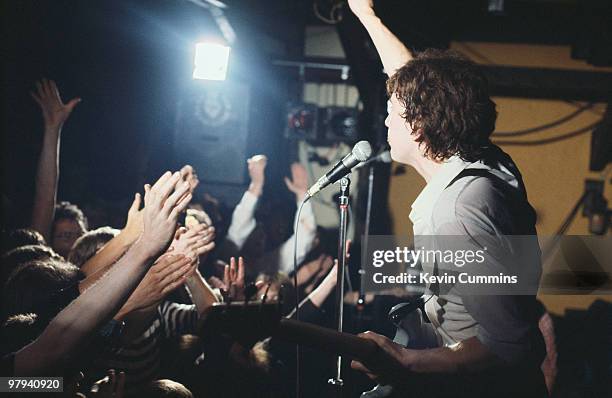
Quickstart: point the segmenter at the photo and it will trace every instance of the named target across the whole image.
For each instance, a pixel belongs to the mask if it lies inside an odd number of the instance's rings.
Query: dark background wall
[[[203,37],[220,36],[220,32],[207,10],[186,1],[108,1],[98,2],[71,0],[45,1],[3,1],[3,65],[2,182],[4,199],[11,202],[10,223],[25,223],[31,206],[36,165],[42,136],[42,120],[38,107],[29,94],[38,78],[46,77],[55,80],[65,101],[79,95],[82,99],[63,129],[61,148],[61,168],[58,198],[82,204],[99,200],[126,202],[146,181],[150,181],[165,170],[180,165],[182,161],[173,156],[172,149],[177,102],[193,94],[199,86],[191,79],[194,43]],[[255,23],[233,23],[238,39],[233,47],[229,78],[249,86],[253,100],[249,112],[249,138],[246,155],[263,152],[270,155],[270,181],[280,181],[280,175],[286,172],[286,159],[280,156],[286,81],[269,67],[270,58],[290,51],[280,42],[276,42]],[[242,168],[246,178],[244,159],[227,159]],[[230,21],[241,20],[241,9],[235,9]],[[256,13],[248,15],[251,20],[259,18]],[[288,30],[288,39],[297,27]]]

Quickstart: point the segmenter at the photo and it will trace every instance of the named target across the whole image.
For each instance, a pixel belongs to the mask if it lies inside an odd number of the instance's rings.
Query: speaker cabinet
[[[190,164],[194,166],[201,181],[211,183],[234,184],[245,184],[245,167],[249,120],[250,98],[250,89],[247,85],[225,81],[221,82],[208,82],[193,82],[201,83],[179,102],[175,126],[174,147],[175,159],[182,164]]]

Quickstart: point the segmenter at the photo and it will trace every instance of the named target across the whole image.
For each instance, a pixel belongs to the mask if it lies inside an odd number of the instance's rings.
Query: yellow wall
[[[501,146],[512,157],[521,170],[527,189],[530,202],[537,211],[539,219],[537,226],[539,234],[554,234],[583,192],[585,178],[597,178],[598,174],[589,172],[588,165],[590,153],[590,132],[577,137],[555,143],[531,147]],[[612,71],[612,68],[595,68],[583,62],[570,59],[570,47],[480,43],[454,43],[452,47],[479,63],[527,67],[545,67],[566,69]],[[559,101],[510,98],[494,98],[498,111],[497,131],[516,131],[552,122],[574,111],[580,105]],[[408,217],[410,206],[424,185],[424,181],[409,167],[406,174],[392,177],[390,188],[390,207],[396,235],[411,234],[412,226]],[[605,104],[596,104],[594,108],[563,124],[541,133],[514,138],[522,141],[551,137],[581,128],[599,120],[605,110]],[[540,296],[550,312],[561,313],[567,308],[587,308],[596,296]],[[588,234],[588,221],[579,214],[566,233],[570,234]],[[606,186],[606,197],[612,202],[611,190]]]

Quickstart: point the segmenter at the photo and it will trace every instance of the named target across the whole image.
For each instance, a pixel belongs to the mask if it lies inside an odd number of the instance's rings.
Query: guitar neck
[[[382,349],[374,342],[351,334],[345,333],[303,322],[297,321],[292,319],[282,318],[273,335],[273,336],[285,341],[302,345],[319,350],[334,354],[338,354],[344,356],[362,361],[374,361],[382,359],[383,353]]]
[[[280,313],[280,307],[276,304],[246,303],[237,302],[229,304],[223,303],[213,304],[202,318],[201,333],[202,337],[224,334],[231,336],[245,346],[250,347],[257,341],[270,336],[291,343],[302,345],[329,353],[336,354],[366,362],[371,361],[385,360],[384,352],[375,342],[351,334],[340,332],[308,323],[282,317]],[[245,328],[245,324],[250,326]]]

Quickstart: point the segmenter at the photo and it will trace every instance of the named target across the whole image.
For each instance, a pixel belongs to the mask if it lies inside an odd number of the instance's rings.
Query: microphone
[[[354,168],[353,167],[353,171],[360,169],[372,163],[376,162],[387,163],[391,163],[392,159],[389,150],[384,150],[382,152],[366,161],[359,164]]]
[[[318,180],[307,192],[306,200],[307,200],[315,195],[321,190],[327,186],[336,182],[349,173],[351,169],[361,162],[366,161],[371,155],[372,150],[370,144],[366,141],[360,141],[353,147],[352,151],[348,154],[327,173]]]

